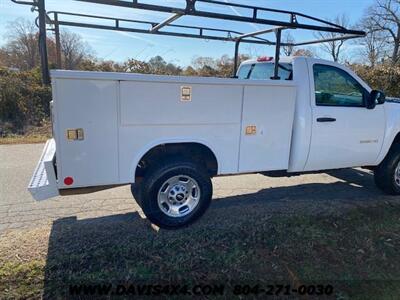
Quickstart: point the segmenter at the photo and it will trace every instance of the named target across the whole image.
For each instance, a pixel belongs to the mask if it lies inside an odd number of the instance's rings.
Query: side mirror
[[[367,109],[374,109],[377,104],[381,104],[385,103],[386,98],[385,94],[381,91],[376,90],[372,90],[368,98],[367,97],[367,101],[366,105]]]

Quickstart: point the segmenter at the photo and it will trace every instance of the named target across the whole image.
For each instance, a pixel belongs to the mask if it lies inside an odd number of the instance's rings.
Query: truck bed
[[[58,185],[60,189],[130,183],[134,181],[135,168],[140,160],[150,149],[161,144],[176,143],[199,143],[209,148],[216,156],[218,163],[218,175],[274,170],[284,170],[288,168],[296,95],[296,85],[290,81],[274,81],[270,80],[254,81],[230,79],[166,76],[95,72],[53,71],[54,129],[57,148],[57,170],[59,177]],[[65,133],[70,129],[82,129],[85,137],[81,140],[68,140]],[[72,185],[65,186],[63,179],[67,177],[75,179]]]

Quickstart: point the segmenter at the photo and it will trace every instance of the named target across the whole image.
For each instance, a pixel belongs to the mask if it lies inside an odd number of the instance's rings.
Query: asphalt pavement
[[[222,209],[227,206],[235,205],[239,210],[243,201],[248,205],[260,201],[270,206],[271,213],[298,213],[299,211],[309,213],[327,213],[362,205],[374,205],[381,201],[396,202],[400,203],[400,197],[391,197],[385,195],[374,186],[372,172],[359,169],[339,170],[321,174],[306,175],[287,178],[271,178],[260,175],[247,175],[215,178],[213,182],[214,186],[214,200],[210,209]],[[58,197],[40,202],[35,202],[27,190],[28,183],[44,146],[43,144],[31,144],[29,145],[0,145],[0,233],[11,229],[37,227],[50,224],[59,218],[72,217],[79,219],[94,218],[125,213],[136,212],[143,216],[140,209],[131,195],[129,186],[121,187],[86,195]]]

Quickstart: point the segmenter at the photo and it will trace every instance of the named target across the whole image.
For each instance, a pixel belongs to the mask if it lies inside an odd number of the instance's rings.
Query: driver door
[[[311,93],[312,97],[311,102],[313,118],[312,133],[309,156],[306,166],[305,171],[332,169],[371,165],[376,161],[382,145],[385,127],[385,115],[383,105],[377,105],[375,109],[366,109],[366,97],[370,96],[365,86],[361,84],[351,72],[334,65],[314,63],[310,63]]]

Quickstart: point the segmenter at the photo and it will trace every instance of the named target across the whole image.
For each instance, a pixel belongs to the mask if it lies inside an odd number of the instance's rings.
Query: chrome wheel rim
[[[185,216],[191,213],[197,206],[199,202],[200,198],[200,189],[197,181],[189,176],[185,175],[178,175],[170,178],[164,182],[159,190],[158,195],[158,205],[162,212],[168,216],[176,218]]]
[[[400,189],[400,161],[397,165],[397,168],[396,166],[394,177],[395,183]]]

